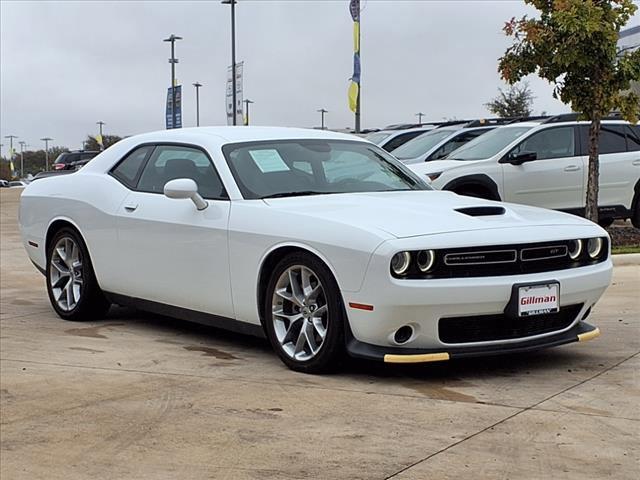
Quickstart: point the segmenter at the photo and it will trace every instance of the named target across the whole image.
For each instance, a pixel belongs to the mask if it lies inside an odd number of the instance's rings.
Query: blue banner
[[[166,111],[166,129],[182,128],[181,94],[181,86],[179,85],[173,88],[169,87],[167,94]],[[176,120],[176,126],[173,125],[173,104],[172,93],[175,89]]]

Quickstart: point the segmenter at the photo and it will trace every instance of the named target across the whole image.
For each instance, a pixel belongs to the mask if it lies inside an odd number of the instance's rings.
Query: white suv
[[[460,194],[561,210],[577,214],[584,214],[588,167],[588,122],[566,121],[576,116],[562,115],[542,121],[516,123],[500,127],[473,140],[449,154],[444,160],[428,162],[410,166],[416,173],[430,181],[435,188],[453,191]],[[606,225],[619,218],[631,218],[635,227],[640,228],[640,125],[633,125],[620,120],[604,120],[602,124],[599,148],[600,169],[599,180],[599,215],[601,224]]]

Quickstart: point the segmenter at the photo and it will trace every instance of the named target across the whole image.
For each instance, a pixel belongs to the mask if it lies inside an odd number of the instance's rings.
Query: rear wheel
[[[343,356],[344,348],[343,308],[337,284],[328,268],[317,258],[305,253],[294,253],[283,258],[276,266],[269,281],[265,297],[265,325],[270,342],[282,361],[291,369],[307,373],[319,373],[328,371],[335,367]]]
[[[85,244],[79,234],[73,229],[66,227],[59,230],[54,236],[49,245],[47,253],[47,271],[46,280],[49,299],[56,313],[63,319],[77,321],[101,319],[106,313],[110,305],[99,288]]]

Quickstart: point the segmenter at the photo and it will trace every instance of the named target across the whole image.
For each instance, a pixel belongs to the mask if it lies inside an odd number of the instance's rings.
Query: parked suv
[[[53,170],[76,170],[78,166],[81,166],[87,163],[91,159],[100,153],[99,151],[72,151],[68,152],[63,152],[58,156],[53,164]]]
[[[494,129],[499,125],[512,122],[513,119],[486,119],[481,120],[449,122],[416,137],[392,151],[393,155],[405,164],[417,164],[442,159],[450,153],[468,142]]]
[[[416,173],[429,179],[434,187],[466,195],[549,208],[584,215],[588,168],[588,138],[589,122],[575,121],[576,115],[561,115],[541,121],[524,122],[500,127],[470,142],[449,154],[446,159],[410,166]],[[599,215],[601,224],[606,225],[617,219],[631,218],[634,225],[640,229],[640,126],[612,119],[602,121],[599,148]]]

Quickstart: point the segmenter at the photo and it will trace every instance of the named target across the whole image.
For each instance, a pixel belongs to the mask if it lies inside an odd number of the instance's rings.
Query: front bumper
[[[453,346],[448,346],[444,348],[430,349],[412,349],[396,347],[386,347],[369,344],[358,341],[351,335],[347,342],[347,350],[350,355],[357,358],[382,361],[386,363],[422,363],[449,360],[459,358],[528,352],[574,342],[590,340],[600,335],[599,329],[585,322],[578,322],[570,330],[544,337],[519,341],[514,343],[459,347]]]

